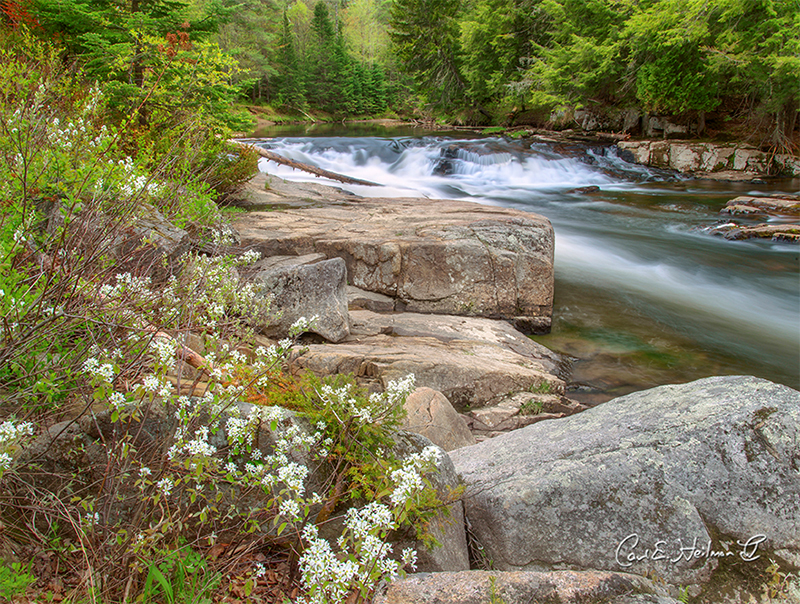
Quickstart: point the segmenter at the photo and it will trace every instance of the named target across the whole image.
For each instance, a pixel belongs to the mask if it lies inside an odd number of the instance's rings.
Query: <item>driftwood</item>
[[[332,172],[307,164],[288,159],[270,151],[256,146],[252,144],[231,140],[230,142],[253,150],[261,156],[271,161],[297,169],[322,177],[348,184],[371,186],[381,186],[380,184],[353,178],[347,176]]]
[[[209,373],[214,369],[213,363],[192,349],[182,344],[171,335],[144,321],[138,321],[140,328],[147,333],[153,334],[152,336],[153,340],[159,339],[174,343],[176,347],[176,355],[178,359],[182,359],[188,364],[196,369]]]

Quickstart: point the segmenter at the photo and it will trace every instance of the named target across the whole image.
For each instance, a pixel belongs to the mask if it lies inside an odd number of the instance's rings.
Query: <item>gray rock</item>
[[[408,396],[404,406],[407,414],[402,427],[412,432],[423,435],[445,451],[476,444],[475,439],[463,418],[458,414],[444,395],[437,391],[424,387],[418,389]]]
[[[466,513],[476,538],[498,569],[591,568],[655,574],[667,581],[684,584],[704,581],[716,566],[718,557],[747,557],[742,544],[759,535],[766,536],[758,551],[800,549],[800,392],[753,377],[713,377],[682,385],[665,386],[624,396],[569,418],[536,424],[451,453],[455,466],[467,485]],[[700,554],[710,544],[712,555]]]
[[[329,258],[340,257],[346,262],[349,281],[358,288],[396,298],[396,310],[512,319],[527,329],[548,330],[552,311],[553,279],[553,229],[546,219],[530,213],[460,201],[407,199],[356,199],[333,192],[325,207],[303,207],[264,213],[250,213],[235,223],[244,245],[259,250],[263,256],[294,254],[323,253]]]
[[[767,197],[740,196],[727,202],[725,207],[720,210],[720,213],[759,213],[767,215],[791,217],[795,217],[800,216],[800,200],[797,195],[779,195]]]
[[[637,163],[663,168],[668,168],[684,172],[691,172],[703,177],[730,180],[751,179],[760,175],[766,175],[773,165],[784,172],[795,176],[800,175],[800,158],[787,154],[770,154],[746,145],[727,143],[709,143],[705,142],[652,140],[654,141],[623,141],[616,143],[619,149],[631,153]],[[672,129],[668,133],[678,132]]]
[[[172,224],[155,208],[147,206],[142,209],[140,215],[132,226],[126,228],[117,234],[112,243],[114,254],[124,269],[134,273],[149,273],[155,281],[159,281],[176,269],[176,261],[191,248],[191,240],[188,233]],[[162,257],[166,262],[162,262]]]
[[[351,373],[364,382],[378,382],[377,387],[385,387],[390,380],[403,378],[410,373],[415,374],[417,385],[440,391],[458,409],[486,405],[511,393],[523,391],[546,382],[550,384],[553,392],[563,393],[565,383],[556,376],[560,359],[558,355],[527,338],[504,322],[477,318],[435,316],[406,313],[395,315],[379,315],[366,311],[352,311],[353,325],[351,337],[336,345],[310,345],[290,360],[294,370],[309,370],[319,375]]]
[[[354,309],[367,310],[380,313],[392,312],[395,311],[395,300],[391,297],[373,292],[369,292],[350,285],[347,288],[349,308]]]
[[[582,604],[592,602],[608,604],[676,604],[663,587],[641,577],[617,572],[588,571],[524,572],[470,571],[443,573],[421,573],[408,576],[391,584],[374,599],[375,604],[483,604],[499,602],[506,604],[525,604],[541,602],[557,602],[563,604]]]
[[[57,230],[67,225],[68,246],[89,254],[96,254],[99,248],[114,257],[116,271],[149,276],[156,282],[163,282],[168,276],[179,272],[180,267],[177,260],[192,248],[192,241],[189,233],[171,223],[154,207],[148,204],[138,205],[135,212],[127,212],[125,220],[113,219],[93,211],[86,210],[74,213],[67,204],[59,202],[40,203],[40,209],[47,217],[46,229],[49,234],[55,235]]]
[[[417,550],[418,556],[417,567],[424,572],[453,572],[469,570],[469,556],[465,531],[463,502],[459,499],[453,500],[456,496],[456,491],[461,484],[448,453],[442,452],[436,471],[429,476],[432,486],[436,489],[439,499],[445,503],[453,501],[446,506],[447,511],[440,512],[430,523],[427,529],[440,545],[435,547],[428,547],[421,541],[413,537],[399,540],[394,542],[394,551],[398,552],[407,547],[412,547]],[[393,453],[401,460],[433,444],[429,439],[421,435],[401,430],[393,436],[394,443]]]
[[[528,392],[518,392],[510,395],[502,399],[498,404],[473,410],[468,413],[467,425],[478,440],[483,440],[487,437],[493,437],[505,432],[518,429],[544,420],[557,419],[585,410],[585,406],[559,395],[543,394]]]
[[[346,289],[347,272],[344,261],[339,258],[326,259],[318,253],[299,257],[273,257],[260,261],[256,267],[257,271],[252,278],[258,288],[259,296],[273,296],[272,308],[279,311],[278,318],[270,317],[269,323],[257,327],[265,334],[272,337],[285,337],[293,323],[302,317],[317,316],[317,320],[311,331],[332,342],[339,342],[349,335],[349,319]]]

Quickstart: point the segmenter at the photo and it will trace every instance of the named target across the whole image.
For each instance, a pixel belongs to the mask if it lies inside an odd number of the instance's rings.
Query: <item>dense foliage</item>
[[[7,19],[35,24],[45,33],[59,37],[74,56],[81,56],[88,76],[116,84],[107,88],[110,107],[125,111],[142,104],[138,117],[143,123],[160,108],[209,106],[229,126],[244,126],[221,108],[233,98],[249,99],[303,119],[377,115],[398,111],[484,124],[545,123],[554,111],[568,124],[574,110],[591,108],[600,112],[629,109],[642,113],[671,116],[703,133],[707,120],[734,136],[756,135],[759,143],[777,148],[792,148],[798,125],[800,66],[800,5],[797,0],[654,0],[643,2],[599,0],[320,0],[191,0],[185,3],[175,0],[29,0],[28,4],[7,0]],[[182,89],[198,75],[190,66],[196,61],[209,65],[191,94],[145,97],[154,78],[161,78],[171,91]]]
[[[279,72],[274,88],[275,104],[301,110],[310,107],[335,115],[376,115],[386,111],[390,95],[383,70],[378,63],[354,58],[348,49],[344,34],[331,17],[327,4],[320,1],[315,6],[309,23],[307,10],[293,10],[293,16],[298,25],[307,30],[302,42],[290,20],[288,11],[284,12],[277,63]]]
[[[578,107],[596,105],[639,108],[649,112],[690,117],[714,110],[760,120],[773,145],[787,146],[796,125],[800,75],[800,4],[795,0],[654,0],[647,2],[610,2],[606,0],[478,0],[461,3],[436,0],[394,0],[392,12],[392,35],[401,65],[414,76],[423,95],[446,109],[492,106],[496,119],[537,108],[546,114],[558,106]]]
[[[437,465],[438,449],[431,447],[395,459],[392,440],[414,377],[388,383],[384,392],[369,394],[344,377],[295,379],[283,373],[287,356],[310,321],[301,319],[281,342],[256,341],[255,327],[270,321],[269,299],[241,279],[237,270],[259,259],[258,252],[237,249],[217,203],[251,177],[256,157],[228,143],[235,62],[211,42],[193,41],[187,23],[174,28],[151,21],[106,47],[108,63],[96,62],[85,31],[64,25],[64,47],[47,40],[45,12],[37,18],[13,19],[0,30],[0,598],[68,602],[208,602],[260,594],[266,599],[328,604],[368,600],[375,585],[413,568],[416,552],[409,547],[393,556],[390,533],[431,540],[424,526],[442,504],[426,475]],[[123,11],[131,7],[89,3],[79,9]],[[327,14],[320,9],[315,25],[331,37]],[[180,8],[167,3],[148,5],[164,11]]]

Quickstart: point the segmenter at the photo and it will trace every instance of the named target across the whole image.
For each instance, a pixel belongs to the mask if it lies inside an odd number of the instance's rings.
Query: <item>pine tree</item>
[[[391,11],[391,29],[390,34],[398,60],[407,73],[412,75],[420,88],[434,102],[441,105],[463,102],[466,85],[461,72],[458,18],[461,10],[461,2],[457,0],[394,0]]]
[[[302,108],[306,103],[302,87],[302,80],[295,50],[294,41],[287,14],[284,10],[283,25],[278,56],[279,68],[279,76],[277,86],[278,92],[284,104],[291,107]]]

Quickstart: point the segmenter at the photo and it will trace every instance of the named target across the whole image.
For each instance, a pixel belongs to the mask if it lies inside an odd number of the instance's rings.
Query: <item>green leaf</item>
[[[145,593],[148,593],[148,590],[152,584],[153,580],[157,581],[166,598],[168,603],[171,604],[174,602],[174,593],[172,587],[162,572],[153,564],[149,569],[145,584]]]

